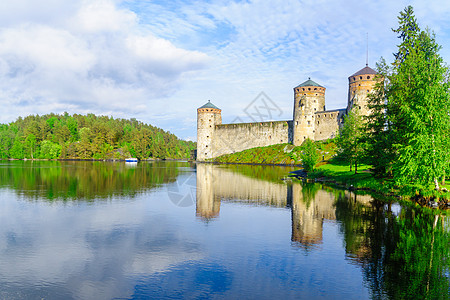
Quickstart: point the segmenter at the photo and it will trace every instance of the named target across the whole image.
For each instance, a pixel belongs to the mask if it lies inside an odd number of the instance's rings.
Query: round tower
[[[215,126],[222,123],[221,113],[221,109],[220,109],[214,105],[209,100],[206,104],[197,109],[197,160],[202,161],[213,157],[213,146]]]
[[[369,114],[369,110],[367,106],[368,102],[368,95],[373,89],[376,83],[376,76],[378,73],[367,65],[365,67],[349,77],[349,86],[348,97],[347,114],[354,107],[358,107],[360,114],[364,116]]]
[[[314,140],[315,128],[314,126],[315,122],[315,113],[321,111],[325,111],[325,92],[326,88],[309,79],[308,80],[294,88],[294,94],[293,133],[293,143],[296,147],[300,145],[308,138]]]

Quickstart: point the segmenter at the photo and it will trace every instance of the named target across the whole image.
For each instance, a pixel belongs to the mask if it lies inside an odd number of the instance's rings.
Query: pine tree
[[[396,136],[396,143],[394,147],[399,156],[394,165],[394,176],[400,184],[414,180],[425,185],[433,181],[438,190],[438,178],[444,176],[448,158],[448,140],[447,129],[450,123],[449,113],[450,101],[448,90],[449,86],[445,78],[447,71],[442,59],[438,53],[440,46],[436,43],[434,35],[428,31],[421,31],[412,43],[408,43],[407,50],[408,54],[398,66],[391,79],[392,89],[390,93],[388,109],[393,108],[389,114]],[[393,110],[396,115],[391,115]]]
[[[437,178],[443,178],[448,167],[448,135],[450,100],[448,92],[449,86],[447,78],[448,70],[439,54],[440,46],[436,43],[434,34],[429,31],[421,31],[414,16],[413,8],[409,5],[400,15],[398,28],[393,30],[403,42],[398,46],[391,72],[384,72],[385,79],[376,89],[370,101],[372,110],[371,115],[368,119],[368,133],[369,155],[379,172],[385,172],[392,167],[392,173],[397,182],[401,184],[414,181],[425,185],[434,181],[437,190],[439,188]],[[376,151],[382,159],[377,162]]]
[[[391,69],[382,57],[380,61],[377,65],[377,70],[378,74],[376,77],[377,82],[372,92],[368,96],[368,102],[367,106],[370,112],[369,115],[363,117],[365,123],[364,134],[363,138],[366,144],[365,157],[366,162],[372,166],[375,175],[380,176],[384,176],[391,173],[392,167],[392,159],[394,156],[394,152],[392,146],[391,130],[389,130],[389,125],[387,121],[386,110],[386,98],[387,92],[386,90],[389,85],[389,81]]]
[[[357,172],[357,168],[358,162],[360,162],[364,154],[365,144],[363,140],[364,124],[363,120],[361,116],[357,107],[354,107],[348,114],[344,119],[344,124],[336,141],[339,153],[339,156],[350,164],[350,172],[352,169],[353,163],[355,167],[355,175]]]

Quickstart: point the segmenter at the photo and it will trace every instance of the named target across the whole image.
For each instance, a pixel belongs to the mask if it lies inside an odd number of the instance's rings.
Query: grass
[[[210,160],[211,161],[222,163],[236,163],[259,164],[272,164],[295,165],[301,165],[300,155],[302,151],[302,146],[294,146],[291,144],[285,143],[283,144],[279,144],[263,147],[258,147],[249,149],[231,154],[226,154]],[[321,159],[330,159],[335,153],[335,145],[333,140],[322,142],[314,142],[318,148],[318,153]]]
[[[363,164],[359,164],[357,174],[350,170],[349,165],[335,158],[336,146],[333,140],[315,142],[319,156],[321,160],[316,166],[315,170],[308,173],[308,178],[348,188],[373,192],[387,196],[395,196],[406,200],[411,199],[423,205],[432,200],[439,202],[443,205],[449,201],[450,197],[450,192],[435,191],[434,185],[424,186],[416,184],[409,184],[402,186],[398,186],[391,178],[376,178],[371,171],[371,166]],[[258,147],[231,154],[224,155],[210,160],[211,161],[221,163],[236,163],[247,164],[292,165],[301,166],[301,160],[302,146],[295,147],[291,144],[278,144],[264,147]],[[450,189],[450,180],[440,187]]]
[[[384,194],[390,194],[394,192],[394,186],[392,180],[381,180],[374,177],[370,170],[371,166],[363,164],[358,165],[358,172],[356,175],[353,168],[351,172],[349,166],[335,160],[330,160],[329,162],[321,165],[312,172],[308,173],[308,177],[321,181],[331,181],[347,187],[352,187],[355,189],[368,190],[378,192]]]
[[[324,163],[308,174],[308,177],[319,181],[331,183],[348,188],[352,188],[356,190],[363,190],[373,192],[387,196],[396,196],[404,200],[413,200],[421,205],[425,205],[432,200],[438,202],[442,205],[449,202],[450,196],[449,192],[436,191],[433,185],[424,186],[416,184],[409,184],[402,186],[396,185],[392,178],[376,178],[371,171],[371,166],[362,164],[358,166],[358,172],[356,175],[354,171],[349,172],[349,166],[332,158],[329,162]],[[450,182],[446,181],[445,185],[439,187],[449,189]]]

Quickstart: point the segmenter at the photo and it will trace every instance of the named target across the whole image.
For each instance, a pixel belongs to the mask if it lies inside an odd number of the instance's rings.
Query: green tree
[[[43,140],[41,144],[41,158],[48,159],[55,159],[60,157],[62,147],[58,144],[47,140]]]
[[[302,150],[300,157],[304,170],[308,172],[314,170],[315,165],[318,163],[319,159],[319,155],[317,152],[317,148],[314,142],[310,139],[306,139],[301,146]]]
[[[34,134],[30,134],[26,137],[25,142],[27,153],[27,157],[28,155],[29,154],[30,159],[34,159],[34,153],[36,149],[36,143],[37,145],[36,137]]]
[[[10,150],[10,157],[12,158],[19,159],[23,159],[25,156],[24,151],[23,138],[19,135],[21,134],[17,134],[15,138],[12,146]]]
[[[444,176],[448,163],[448,127],[450,123],[449,111],[450,107],[449,86],[446,76],[448,70],[439,54],[440,46],[436,43],[434,35],[429,30],[421,32],[415,21],[412,8],[408,6],[400,17],[399,28],[395,30],[403,40],[393,65],[394,70],[389,80],[390,84],[387,90],[387,115],[396,156],[393,165],[394,177],[398,183],[405,183],[413,181],[426,185],[434,181],[436,189],[439,189],[438,178]]]
[[[364,134],[363,138],[366,144],[365,155],[364,160],[372,166],[375,174],[379,176],[392,175],[392,158],[394,157],[394,153],[392,145],[392,132],[387,121],[386,112],[386,89],[389,85],[389,81],[391,69],[383,58],[377,64],[377,70],[378,74],[376,77],[377,82],[372,92],[368,96],[368,102],[367,106],[370,112],[368,115],[363,117],[365,123]]]
[[[352,168],[353,163],[355,167],[355,175],[357,172],[357,167],[358,163],[363,157],[365,148],[365,144],[363,140],[364,124],[358,108],[354,107],[344,118],[344,124],[340,131],[340,133],[336,140],[336,143],[338,148],[339,156],[350,164],[350,172]]]

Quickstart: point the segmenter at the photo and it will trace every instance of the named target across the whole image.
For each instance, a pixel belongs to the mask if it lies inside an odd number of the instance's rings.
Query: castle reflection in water
[[[292,233],[291,240],[299,246],[309,248],[322,243],[324,221],[336,221],[336,209],[335,204],[338,197],[344,197],[361,205],[370,207],[373,198],[368,195],[357,195],[348,191],[337,191],[318,184],[284,183],[280,180],[278,182],[255,178],[241,174],[235,170],[231,170],[226,167],[209,164],[196,164],[197,185],[196,194],[196,213],[199,218],[208,222],[219,216],[221,201],[245,203],[252,205],[260,205],[291,209],[292,223]]]

